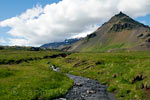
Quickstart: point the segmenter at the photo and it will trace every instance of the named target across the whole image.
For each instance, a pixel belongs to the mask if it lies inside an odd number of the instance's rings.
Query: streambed
[[[61,98],[55,99],[53,100],[117,100],[114,96],[113,94],[107,92],[107,87],[106,85],[102,85],[97,81],[92,79],[86,78],[79,76],[72,75],[68,74],[66,74],[69,78],[70,76],[70,79],[74,80],[74,85],[68,92],[65,96]],[[55,66],[51,66],[51,67],[54,71],[59,72],[60,69],[58,68],[53,67]]]

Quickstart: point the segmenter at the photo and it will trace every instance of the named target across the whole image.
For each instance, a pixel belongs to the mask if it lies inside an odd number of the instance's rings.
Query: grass
[[[85,77],[91,78],[97,80],[102,84],[108,84],[108,91],[115,93],[117,98],[120,100],[149,100],[150,88],[150,76],[149,78],[150,72],[150,56],[149,52],[131,52],[109,53],[74,53],[64,58],[63,57],[51,58],[47,57],[54,55],[63,53],[65,52],[51,51],[31,51],[24,49],[18,50],[12,49],[8,49],[0,50],[0,56],[1,54],[0,61],[0,100],[36,100],[34,99],[43,100],[47,100],[58,97],[64,95],[73,84],[73,81],[68,78],[64,73],[68,73]],[[49,64],[54,65],[57,67],[61,67],[61,73],[54,72],[49,66]],[[122,47],[122,45],[118,45],[116,46]]]
[[[50,59],[43,59],[43,57],[47,55],[47,56],[60,53],[62,52],[48,51],[39,51],[15,50],[4,50],[0,51],[1,58],[0,59],[2,62],[5,58],[5,61],[9,61],[12,60],[16,61],[21,59],[25,59],[32,58],[32,59],[36,58],[40,58],[42,59],[37,59],[30,61],[24,62],[24,61],[18,64],[10,64],[4,63],[6,64],[1,63],[0,68],[0,100],[32,100],[36,99],[41,100],[47,100],[61,96],[65,94],[67,94],[66,93],[71,86],[72,88],[73,81],[66,76],[65,74],[54,72],[50,67],[48,63]]]
[[[63,52],[49,51],[36,51],[22,50],[8,50],[10,49],[7,50],[3,49],[5,50],[0,50],[0,64],[9,64],[16,63],[24,61],[37,59],[41,59],[46,56],[50,56],[56,54],[62,53]]]
[[[109,44],[106,46],[101,45],[97,44],[94,45],[90,47],[86,47],[82,49],[82,52],[92,52],[90,51],[95,52],[100,52],[113,51],[113,50],[116,51],[114,50],[123,51],[123,49],[125,49],[129,47],[129,45],[124,43],[117,43],[115,44]]]
[[[90,78],[98,80],[101,84],[109,84],[108,91],[111,92],[115,93],[117,98],[120,100],[149,100],[150,86],[150,76],[149,78],[150,72],[150,56],[149,52],[123,52],[121,53],[75,53],[66,57],[67,58],[61,58],[51,59],[51,63],[57,66],[60,66],[62,70],[61,71],[63,72]]]

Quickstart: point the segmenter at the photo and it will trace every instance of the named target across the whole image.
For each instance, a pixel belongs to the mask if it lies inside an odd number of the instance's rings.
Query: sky
[[[113,16],[121,11],[126,14],[138,21],[146,25],[150,25],[150,0],[130,0],[130,2],[127,0],[0,0],[0,45],[10,45],[10,46],[14,45],[25,46],[39,46],[46,43],[63,41],[64,40],[68,38],[83,37],[91,33],[97,29],[102,24],[106,21],[107,21]]]

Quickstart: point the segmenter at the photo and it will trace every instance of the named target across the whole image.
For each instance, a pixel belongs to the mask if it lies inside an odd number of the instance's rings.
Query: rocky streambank
[[[67,76],[71,78],[73,81],[74,79],[74,85],[68,92],[65,96],[61,98],[55,99],[53,100],[117,100],[114,96],[114,95],[107,92],[107,86],[105,85],[101,85],[98,81],[87,78],[86,78],[79,76],[78,76],[67,74]],[[53,70],[57,71],[58,73],[58,68],[57,70],[53,68]]]

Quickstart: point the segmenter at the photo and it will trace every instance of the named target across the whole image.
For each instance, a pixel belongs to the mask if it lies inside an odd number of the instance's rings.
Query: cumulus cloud
[[[39,5],[31,9],[29,9],[25,12],[20,15],[0,22],[0,27],[9,27],[12,29],[7,33],[13,36],[14,38],[9,39],[9,42],[13,45],[26,45],[38,46],[42,44],[57,41],[62,41],[67,38],[85,36],[98,28],[98,24],[101,24],[112,16],[120,11],[122,11],[129,15],[133,17],[144,16],[147,14],[150,14],[150,4],[150,0],[130,0],[130,2],[126,0],[63,0],[58,3],[48,4],[44,7],[39,6]]]

